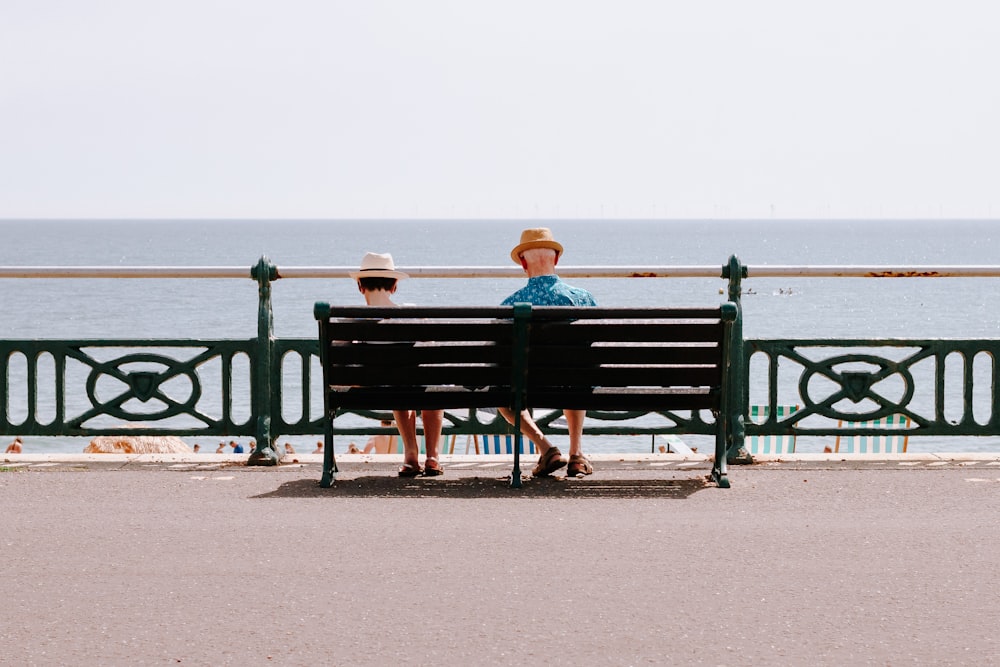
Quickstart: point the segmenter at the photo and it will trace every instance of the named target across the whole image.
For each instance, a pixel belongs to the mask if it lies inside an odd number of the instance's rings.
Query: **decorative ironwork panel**
[[[271,386],[278,389],[272,396],[270,412],[273,416],[272,427],[275,435],[314,435],[323,433],[323,415],[324,405],[322,381],[322,370],[319,359],[319,342],[314,339],[280,339],[274,341],[274,366]],[[298,415],[298,419],[285,419],[290,414]]]
[[[0,340],[0,392],[6,399],[0,410],[0,430],[27,435],[92,435],[128,433],[139,435],[254,435],[255,413],[250,394],[256,371],[254,341],[218,340],[214,341],[142,340],[88,341],[79,340]]]
[[[908,428],[892,431],[909,435],[972,436],[994,435],[1000,432],[1000,413],[997,409],[996,369],[1000,340],[957,340],[861,339],[857,340],[747,340],[744,358],[748,372],[748,399],[743,414],[748,414],[750,405],[766,406],[769,417],[761,423],[747,422],[747,435],[814,435],[877,434],[886,430],[870,423],[897,415],[910,419]],[[779,406],[797,405],[798,409],[777,415]]]

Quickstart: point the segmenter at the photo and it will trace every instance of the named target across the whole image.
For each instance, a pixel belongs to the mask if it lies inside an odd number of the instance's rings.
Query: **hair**
[[[397,278],[377,277],[365,277],[357,279],[359,284],[362,289],[368,291],[376,291],[381,290],[390,291],[397,283]]]

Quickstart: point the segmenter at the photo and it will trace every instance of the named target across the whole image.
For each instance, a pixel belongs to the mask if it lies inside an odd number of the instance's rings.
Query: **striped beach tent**
[[[900,434],[882,433],[871,435],[838,435],[836,439],[835,452],[840,453],[875,454],[887,454],[906,453],[908,444],[908,434]],[[838,421],[838,428],[880,428],[888,431],[896,429],[908,429],[911,424],[910,417],[904,415],[896,414],[868,421]]]
[[[513,455],[515,445],[515,436],[511,434],[493,434],[489,435],[469,435],[466,442],[466,454],[470,454],[470,449],[474,449],[475,454],[497,455],[506,454]],[[521,454],[536,454],[536,449],[534,443],[526,437],[521,438]]]
[[[479,436],[482,447],[483,454],[513,454],[516,443],[515,435],[509,434],[504,435],[483,435]],[[521,454],[535,454],[535,446],[529,438],[521,437]]]
[[[796,435],[764,435],[752,436],[748,435],[745,439],[745,446],[751,455],[774,455],[791,454],[795,452]],[[762,424],[767,421],[770,414],[770,407],[766,405],[750,405],[750,416],[752,422],[756,424]],[[799,409],[799,405],[780,405],[775,407],[775,415],[777,423],[783,421]]]

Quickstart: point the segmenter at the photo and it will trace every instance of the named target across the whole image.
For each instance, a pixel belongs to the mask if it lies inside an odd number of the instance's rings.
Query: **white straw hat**
[[[379,277],[401,279],[410,277],[405,273],[395,270],[393,259],[390,253],[379,254],[379,253],[368,252],[361,261],[360,270],[349,274],[351,278],[356,280],[362,278],[375,277]]]

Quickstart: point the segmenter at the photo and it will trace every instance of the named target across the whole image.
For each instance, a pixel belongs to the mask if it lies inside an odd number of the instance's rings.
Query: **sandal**
[[[557,447],[552,446],[543,453],[540,457],[537,464],[532,471],[532,475],[537,476],[546,476],[559,469],[567,465],[567,461],[562,456],[560,451]]]
[[[420,475],[423,471],[419,465],[415,465],[404,463],[398,472],[398,477],[411,478]]]
[[[592,474],[593,472],[593,468],[589,460],[584,455],[571,455],[569,461],[567,472],[567,477],[580,477]]]
[[[444,474],[444,470],[439,464],[437,459],[432,457],[426,458],[423,475],[427,477],[439,476]]]

